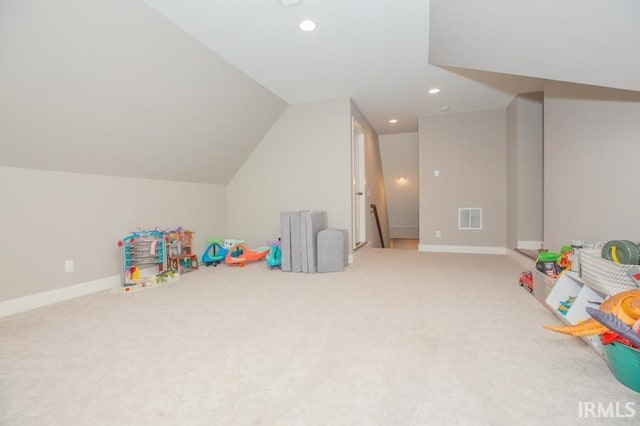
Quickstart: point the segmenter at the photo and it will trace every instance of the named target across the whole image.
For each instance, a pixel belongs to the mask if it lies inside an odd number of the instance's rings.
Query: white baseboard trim
[[[117,287],[121,284],[121,279],[120,275],[115,275],[110,277],[48,291],[27,296],[0,302],[0,318],[10,315],[66,300]]]
[[[519,263],[524,267],[528,269],[535,268],[535,260],[521,253],[514,250],[508,249],[507,252],[507,257],[508,257]]]
[[[419,252],[448,253],[482,254],[505,255],[507,252],[505,247],[494,247],[472,246],[456,246],[436,245],[420,244],[418,250]]]
[[[354,260],[354,258],[353,254],[349,254],[348,257],[348,264],[353,264]]]
[[[534,250],[539,250],[542,246],[542,241],[517,241],[517,249]]]

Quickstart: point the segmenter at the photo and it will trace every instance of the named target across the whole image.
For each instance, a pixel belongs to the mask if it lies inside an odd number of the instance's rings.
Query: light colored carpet
[[[542,324],[557,323],[553,316],[516,283],[522,267],[506,256],[435,254],[367,248],[356,253],[356,262],[343,273],[309,275],[268,270],[262,263],[240,268],[202,268],[167,286],[127,295],[104,292],[0,319],[0,425],[513,425],[638,424],[640,419],[640,395],[618,384],[601,358],[581,341],[542,330]],[[579,402],[634,403],[638,412],[635,418],[595,420],[579,418]]]

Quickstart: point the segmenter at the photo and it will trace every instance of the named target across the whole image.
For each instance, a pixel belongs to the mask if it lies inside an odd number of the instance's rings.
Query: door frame
[[[366,223],[367,213],[366,199],[367,199],[365,159],[365,132],[363,128],[354,117],[352,117],[351,170],[351,183],[352,225],[352,249],[356,249],[367,243]]]

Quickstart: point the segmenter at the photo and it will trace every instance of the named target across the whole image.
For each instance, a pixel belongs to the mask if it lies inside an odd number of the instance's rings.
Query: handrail
[[[380,222],[379,218],[376,204],[372,203],[371,202],[370,207],[375,217],[376,224],[381,245],[382,248],[385,248],[384,241],[381,229]]]

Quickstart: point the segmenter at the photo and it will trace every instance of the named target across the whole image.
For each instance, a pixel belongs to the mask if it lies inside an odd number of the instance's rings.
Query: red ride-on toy
[[[525,288],[532,294],[533,294],[534,288],[532,272],[528,270],[523,272],[522,272],[519,277],[519,285]]]

